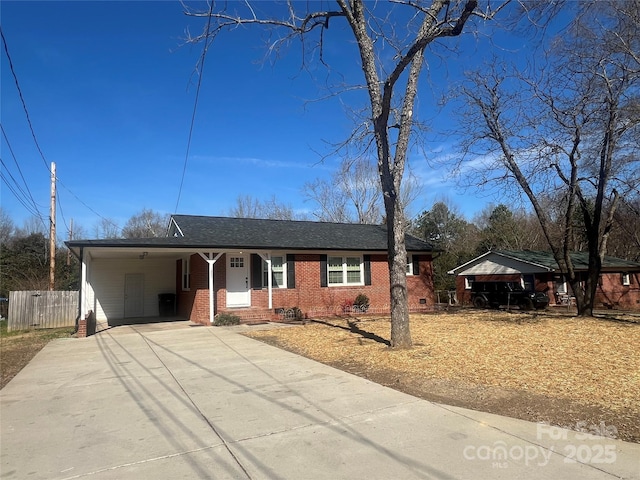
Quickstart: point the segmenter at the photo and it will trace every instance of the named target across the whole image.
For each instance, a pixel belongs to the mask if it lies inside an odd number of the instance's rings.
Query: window
[[[233,268],[244,268],[244,257],[230,257],[230,267]]]
[[[621,277],[621,281],[623,286],[628,286],[631,284],[631,280],[630,275],[629,273],[622,273]]]
[[[286,265],[285,260],[283,256],[271,256],[272,280],[272,286],[275,288],[286,288],[287,285],[286,280]],[[263,260],[262,262],[263,270],[263,287],[268,286],[268,266],[267,262]]]
[[[406,274],[409,275],[413,275],[413,263],[411,255],[407,256],[406,269]]]
[[[327,261],[328,285],[363,285],[363,263],[361,257],[347,256],[328,256]]]
[[[359,257],[346,257],[347,283],[352,284],[357,284],[361,283],[361,261]]]
[[[465,276],[464,279],[464,286],[466,290],[470,290],[471,289],[473,284],[475,281],[475,276]]]
[[[189,290],[190,288],[190,260],[191,259],[187,258],[186,259],[182,259],[182,290]]]

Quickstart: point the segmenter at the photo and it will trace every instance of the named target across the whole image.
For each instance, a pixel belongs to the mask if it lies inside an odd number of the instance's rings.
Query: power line
[[[31,134],[37,149],[42,159],[47,170],[51,173],[50,168],[41,149],[37,139],[35,133],[28,111],[16,73],[13,65],[11,57],[9,53],[7,44],[1,26],[0,28],[0,35],[4,46],[4,50],[8,60],[9,65],[21,102],[26,118]]]
[[[13,177],[10,172],[8,172],[10,179],[7,178],[4,171],[0,171],[0,176],[7,187],[15,197],[25,208],[28,212],[37,217],[44,222],[39,211],[33,209],[34,207],[27,202],[24,197],[24,192],[20,190],[20,187],[17,183]],[[6,166],[2,160],[0,159],[1,164],[5,167],[6,171]]]
[[[209,36],[212,13],[214,2],[210,2],[210,5],[203,49],[199,64],[200,66],[200,72],[198,79],[194,104],[189,131],[186,151],[178,194],[174,212],[177,213],[183,187],[186,170],[189,156],[192,137],[199,95],[204,69],[204,65],[209,43]]]
[[[38,216],[40,216],[38,207],[36,202],[29,188],[16,157],[3,125],[0,122],[0,129],[7,145],[7,146],[17,168],[27,193],[25,194],[13,177],[9,172],[9,174],[16,184],[16,186],[21,192],[23,194],[26,200],[30,200],[31,204],[36,212],[38,212]],[[27,195],[29,199],[26,199]],[[5,164],[5,169],[7,168]]]
[[[18,93],[27,121],[31,135],[38,151],[49,174],[51,174],[51,169],[40,146],[35,133],[21,88],[13,64],[5,37],[0,25],[0,35],[4,47],[4,51],[8,60],[9,65]],[[120,227],[110,220],[102,216],[89,206],[76,195],[56,176],[57,182],[82,205],[101,219],[119,228]],[[37,215],[43,220],[41,214]],[[60,204],[59,199],[57,204]]]

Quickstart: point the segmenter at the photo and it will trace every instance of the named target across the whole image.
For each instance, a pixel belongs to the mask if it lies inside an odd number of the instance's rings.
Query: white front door
[[[142,317],[144,313],[144,274],[125,274],[125,281],[124,304],[124,318],[138,317]]]
[[[226,278],[227,288],[226,303],[227,307],[245,307],[250,306],[249,271],[249,257],[247,254],[233,253],[227,253],[227,273]]]

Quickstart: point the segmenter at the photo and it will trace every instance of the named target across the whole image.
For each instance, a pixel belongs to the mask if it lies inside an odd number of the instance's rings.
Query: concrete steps
[[[273,310],[261,308],[236,308],[232,309],[226,309],[219,312],[234,315],[239,317],[241,324],[258,324],[281,320],[281,316],[274,313]]]

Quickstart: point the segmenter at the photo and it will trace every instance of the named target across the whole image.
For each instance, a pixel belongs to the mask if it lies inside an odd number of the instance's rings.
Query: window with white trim
[[[271,256],[272,280],[272,288],[286,288],[287,284],[286,273],[286,263],[285,256]],[[267,262],[263,260],[262,262],[263,270],[263,287],[268,287],[268,266]]]
[[[327,278],[329,286],[346,285],[363,285],[364,271],[363,264],[363,260],[361,256],[328,256],[327,261]]]
[[[190,258],[183,258],[182,261],[182,290],[186,291],[191,289],[190,288]]]
[[[621,281],[623,286],[629,286],[631,283],[631,277],[629,273],[622,273],[621,277]]]
[[[413,275],[413,260],[411,255],[408,255],[407,257],[406,270],[406,275]]]

